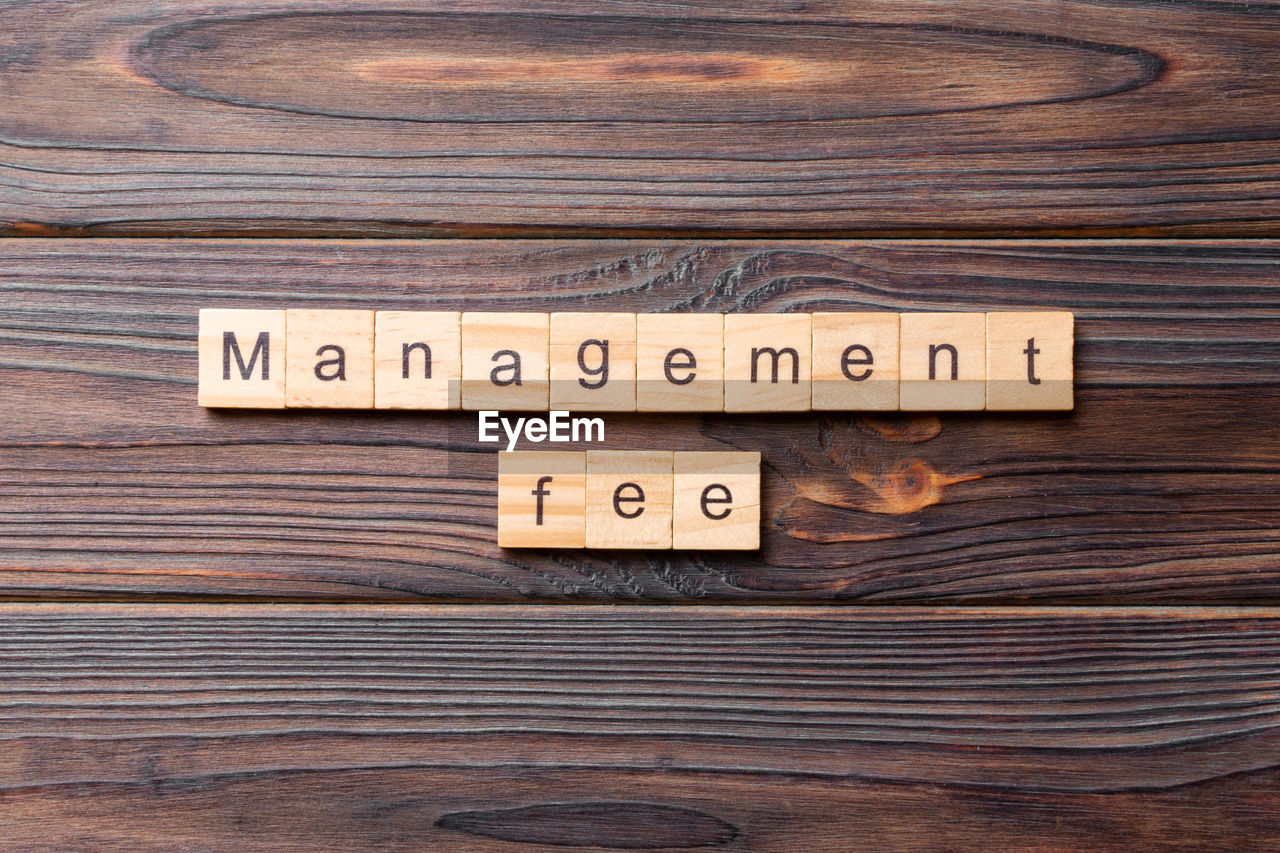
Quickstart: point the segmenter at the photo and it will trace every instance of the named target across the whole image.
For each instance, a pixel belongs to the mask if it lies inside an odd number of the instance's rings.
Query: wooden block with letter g
[[[587,503],[586,546],[592,548],[670,549],[672,542],[673,453],[669,451],[623,451],[589,450],[587,454]]]
[[[281,310],[201,309],[199,313],[198,349],[198,404],[207,407],[233,407],[281,409],[285,407],[286,339],[286,312]]]
[[[677,452],[674,457],[673,549],[755,550],[759,548],[760,502],[760,454],[753,452]]]
[[[986,370],[986,319],[983,313],[905,313],[900,315],[900,408],[905,411],[959,411],[982,410],[985,406]]]
[[[498,545],[505,548],[541,547],[579,549],[585,547],[586,491],[586,453],[571,451],[516,451],[498,453]]]
[[[373,367],[374,311],[287,309],[286,314],[286,406],[293,408],[335,408],[368,409],[374,405],[374,372]]]
[[[375,407],[381,409],[443,410],[460,408],[461,355],[460,312],[378,311],[375,323]]]
[[[544,410],[548,407],[549,345],[549,314],[543,313],[509,312],[505,313],[464,312],[461,319],[462,335],[462,407],[467,410]]]
[[[893,411],[899,408],[899,315],[891,312],[851,312],[847,313],[816,313],[812,315],[813,332],[812,409],[816,411]]]
[[[760,412],[805,411],[810,408],[811,392],[812,321],[809,314],[726,314],[724,318],[724,412]]]
[[[636,411],[635,373],[636,369],[636,315],[627,313],[552,313],[550,317],[550,408],[557,410],[599,412],[616,411]]]
[[[724,323],[721,314],[640,314],[636,316],[637,336],[637,410],[643,412],[686,411],[699,412],[724,411],[723,369]]]
[[[1073,408],[1073,372],[1074,316],[1068,312],[993,312],[987,314],[987,386],[986,409],[996,411],[1040,411],[1069,410]]]

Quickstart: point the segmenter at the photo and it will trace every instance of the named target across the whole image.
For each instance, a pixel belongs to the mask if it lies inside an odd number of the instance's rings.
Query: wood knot
[[[874,472],[862,471],[851,472],[853,479],[873,492],[875,498],[864,508],[870,511],[888,514],[905,514],[914,512],[941,502],[944,487],[957,483],[977,479],[978,475],[946,475],[939,472],[929,463],[923,459],[914,458],[901,461],[891,466]]]
[[[740,836],[738,828],[710,814],[686,808],[648,803],[622,802],[575,802],[571,803],[547,803],[507,809],[455,812],[443,815],[435,826],[484,837],[521,843],[579,847],[591,846],[618,849],[647,849],[651,848],[684,849],[726,845]]]

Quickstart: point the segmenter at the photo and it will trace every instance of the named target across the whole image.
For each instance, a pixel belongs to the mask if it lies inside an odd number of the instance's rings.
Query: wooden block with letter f
[[[498,546],[506,548],[544,547],[581,549],[585,546],[586,486],[586,453],[571,451],[516,451],[498,453]]]

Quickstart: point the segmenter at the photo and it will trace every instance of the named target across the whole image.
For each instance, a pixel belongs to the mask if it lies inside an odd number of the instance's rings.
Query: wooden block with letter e
[[[760,504],[760,454],[753,452],[678,452],[674,453],[673,549],[756,550],[759,546]]]
[[[724,323],[721,314],[640,314],[636,316],[637,334],[637,410],[643,412],[688,411],[701,412],[724,411],[723,367]]]
[[[286,406],[297,408],[339,408],[366,409],[374,407],[373,343],[374,339],[374,311],[287,309],[286,314]]]
[[[198,404],[205,407],[285,408],[286,311],[280,310],[200,309],[199,314],[198,349]]]
[[[846,313],[816,313],[812,315],[813,334],[812,371],[812,409],[816,411],[829,410],[858,411],[891,411],[899,408],[899,314],[887,312],[850,312]]]
[[[1073,409],[1073,373],[1074,315],[1068,312],[993,312],[987,314],[987,376],[986,409],[996,411],[1005,410],[1042,411]]]
[[[724,318],[724,412],[804,411],[810,409],[811,385],[812,322],[809,314],[726,314]]]
[[[635,373],[636,369],[636,315],[628,313],[552,313],[550,317],[550,409],[575,411],[636,411]]]
[[[462,373],[462,407],[468,410],[540,410],[548,407],[549,345],[549,315],[545,313],[505,312],[464,312],[461,319]]]
[[[984,409],[985,403],[986,369],[986,319],[983,313],[905,313],[900,316],[900,408],[905,411],[967,411]]]
[[[579,549],[585,547],[586,485],[586,453],[571,451],[516,451],[498,453],[498,545],[505,548],[541,547]]]
[[[432,410],[460,408],[461,356],[460,313],[451,312],[378,311],[375,323],[375,407],[382,409],[415,409]]]
[[[592,548],[670,549],[672,541],[673,452],[668,451],[624,451],[590,450],[587,454],[587,505],[586,546]]]

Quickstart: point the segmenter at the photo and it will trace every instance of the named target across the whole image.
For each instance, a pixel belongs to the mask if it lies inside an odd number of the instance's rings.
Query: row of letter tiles
[[[624,451],[592,450],[584,452],[552,451],[520,451],[499,453],[498,544],[502,547],[649,549],[756,550],[759,546],[760,504],[760,454],[745,452]]]
[[[210,407],[257,407],[684,412],[1066,410],[1073,408],[1074,316],[1067,312],[726,314],[522,313],[203,309],[200,313],[199,402]]]

